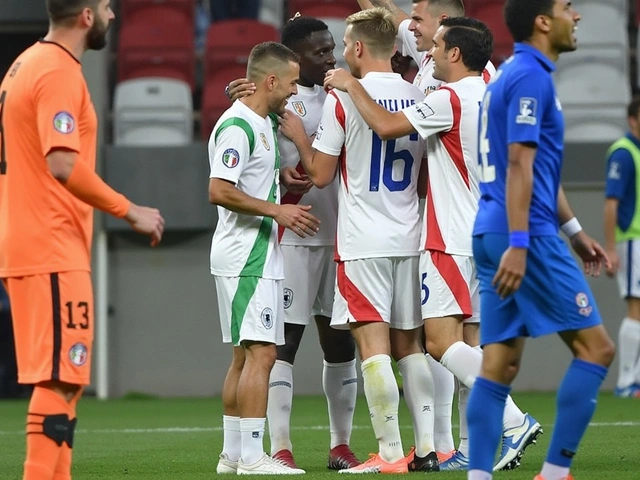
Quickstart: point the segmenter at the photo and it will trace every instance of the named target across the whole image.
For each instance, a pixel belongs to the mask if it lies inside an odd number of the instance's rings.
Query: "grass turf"
[[[74,480],[117,479],[191,480],[216,478],[215,467],[222,442],[221,421],[222,412],[220,399],[163,399],[133,398],[103,402],[86,397],[80,402],[74,452]],[[575,461],[572,471],[577,480],[631,480],[640,478],[640,401],[633,399],[618,399],[602,393],[592,427],[587,432]],[[306,479],[335,477],[337,473],[326,469],[329,436],[325,400],[321,397],[296,397],[292,414],[292,438],[296,463],[307,471]],[[23,401],[2,401],[0,407],[0,479],[17,480],[21,478],[21,467],[25,452],[23,429],[27,403]],[[546,393],[519,393],[514,396],[522,409],[531,412],[546,429],[537,445],[529,447],[520,468],[511,472],[498,472],[496,479],[531,480],[539,470],[550,439],[554,414],[554,396]],[[361,460],[378,448],[371,429],[364,397],[358,397],[351,446]],[[410,417],[403,403],[400,414],[405,452],[413,444]],[[466,479],[465,472],[440,472],[439,477],[446,479]]]

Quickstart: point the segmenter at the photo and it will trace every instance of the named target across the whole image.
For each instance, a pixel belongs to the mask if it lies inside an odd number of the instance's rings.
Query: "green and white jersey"
[[[252,197],[275,203],[280,203],[279,177],[279,155],[275,131],[278,125],[269,117],[263,118],[237,100],[220,118],[214,128],[208,144],[210,167],[210,178],[219,178],[234,183],[239,190]],[[258,277],[277,280],[284,278],[283,260],[277,237],[278,225],[272,218],[239,214],[218,206],[218,222],[213,236],[210,257],[210,270],[213,275],[229,277]]]

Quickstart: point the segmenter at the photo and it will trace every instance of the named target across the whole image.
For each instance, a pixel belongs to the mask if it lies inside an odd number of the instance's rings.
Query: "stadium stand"
[[[124,146],[166,146],[185,145],[193,142],[193,107],[190,86],[184,81],[166,78],[141,78],[124,81],[118,84],[115,91],[113,113],[114,111],[114,144]]]

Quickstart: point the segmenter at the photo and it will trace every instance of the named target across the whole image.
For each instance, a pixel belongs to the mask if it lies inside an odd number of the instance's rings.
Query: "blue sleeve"
[[[527,69],[515,77],[508,91],[507,106],[507,144],[518,143],[532,143],[538,145],[540,136],[542,115],[550,96],[553,96],[553,87],[550,75],[546,72],[538,69]]]
[[[635,165],[632,157],[629,151],[623,148],[619,148],[610,155],[607,162],[607,174],[605,192],[606,198],[614,198],[621,200],[630,185],[635,183]]]

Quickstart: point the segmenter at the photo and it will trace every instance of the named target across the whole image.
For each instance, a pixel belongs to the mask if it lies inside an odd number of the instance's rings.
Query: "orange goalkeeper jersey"
[[[78,162],[85,162],[91,169],[95,169],[97,141],[97,118],[83,74],[80,62],[62,45],[41,40],[23,52],[13,63],[0,86],[0,278],[76,270],[89,270],[93,227],[93,208],[74,197],[49,171],[46,156],[54,149],[64,149],[78,153]]]

